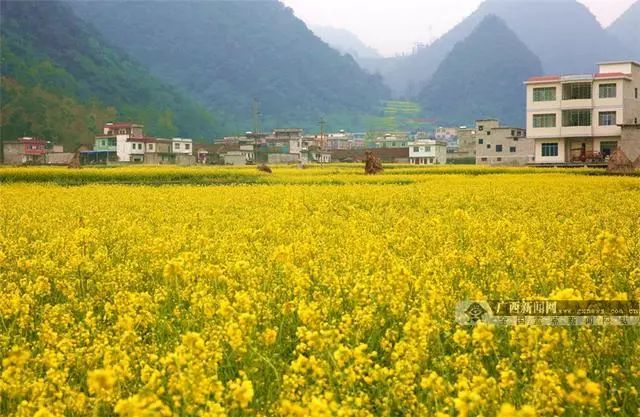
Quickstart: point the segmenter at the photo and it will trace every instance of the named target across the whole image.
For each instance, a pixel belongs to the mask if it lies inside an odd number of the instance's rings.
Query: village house
[[[447,164],[447,142],[428,139],[419,139],[409,143],[409,163],[419,165]]]
[[[144,136],[143,125],[131,123],[106,123],[103,129],[103,134],[95,137],[93,150],[81,151],[81,160],[83,164],[105,164],[121,162],[153,164],[171,164],[175,163],[185,165],[195,164],[195,158],[193,154],[193,140],[181,138],[167,139]]]
[[[47,141],[39,138],[31,137],[22,137],[17,139],[14,141],[2,141],[2,163],[7,164],[42,164],[46,163]]]
[[[629,139],[622,141],[623,126],[638,125],[640,118],[640,63],[632,61],[600,63],[596,74],[559,76],[535,76],[525,82],[527,93],[527,134],[535,143],[535,163],[540,164],[560,164],[605,163],[618,147],[624,152],[633,153],[634,140]]]
[[[390,133],[380,137],[376,138],[374,142],[376,148],[404,148],[408,147],[409,140],[409,133]]]
[[[474,137],[476,149],[475,154],[476,164],[495,165],[523,165],[533,162],[534,142],[526,137],[526,130],[521,128],[506,126],[501,126],[498,120],[492,119],[476,121]]]

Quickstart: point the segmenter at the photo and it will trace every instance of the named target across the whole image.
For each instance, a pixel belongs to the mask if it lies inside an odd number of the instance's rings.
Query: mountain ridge
[[[191,2],[165,1],[153,3],[136,1],[112,2],[97,1],[88,3],[70,2],[76,13],[95,26],[109,41],[144,63],[156,76],[187,91],[208,108],[229,110],[238,120],[251,121],[253,99],[259,99],[263,129],[295,124],[301,127],[315,127],[322,116],[328,119],[329,125],[351,128],[359,124],[362,115],[377,111],[381,102],[390,94],[380,78],[363,70],[351,56],[341,54],[319,38],[282,3],[274,0],[265,2]],[[128,27],[136,27],[136,32],[127,31]]]
[[[441,123],[453,125],[472,124],[476,119],[489,118],[498,118],[503,124],[523,126],[525,111],[525,90],[522,83],[531,76],[541,74],[542,68],[540,61],[513,32],[502,19],[494,15],[487,15],[469,36],[457,44],[438,67],[431,80],[419,95],[419,100],[427,117],[435,117]]]
[[[607,33],[586,6],[574,0],[561,0],[553,2],[526,0],[517,2],[501,0],[486,0],[468,17],[430,45],[409,56],[397,58],[394,63],[388,63],[380,67],[380,72],[395,96],[412,97],[427,82],[442,61],[458,42],[466,38],[484,17],[491,14],[500,17],[507,25],[541,61],[545,73],[569,74],[591,72],[598,61],[628,59],[628,52],[622,43]],[[567,16],[571,16],[572,25],[567,25]],[[544,21],[545,25],[540,25],[539,21]],[[577,44],[576,39],[582,39]]]

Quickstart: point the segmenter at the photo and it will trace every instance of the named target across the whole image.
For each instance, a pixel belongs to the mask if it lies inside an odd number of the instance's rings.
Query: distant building
[[[504,126],[500,126],[498,120],[490,119],[488,120],[479,120],[476,122],[474,138],[476,145],[476,153],[475,151],[476,164],[499,165],[523,165],[533,162],[534,142],[526,137],[526,130],[521,128]]]
[[[527,134],[535,143],[535,163],[554,164],[597,162],[605,162],[612,153],[619,147],[626,153],[635,153],[629,146],[635,146],[635,141],[630,139],[621,142],[623,126],[637,125],[640,120],[640,63],[631,61],[599,63],[597,73],[588,75],[546,76],[533,77],[526,81],[527,95]]]
[[[447,164],[447,143],[443,141],[424,139],[422,140],[417,140],[409,143],[409,163],[419,165]]]
[[[175,163],[175,157],[172,151],[172,146],[173,142],[171,139],[155,138],[143,138],[144,148],[144,164],[170,164]]]
[[[193,154],[193,140],[181,138],[166,139],[144,136],[143,125],[131,123],[107,123],[103,129],[103,134],[95,137],[93,150],[81,152],[81,160],[83,164],[106,164],[120,162],[126,162],[152,164],[175,164],[190,165],[196,163]]]
[[[457,141],[458,133],[458,129],[454,127],[438,127],[435,132],[435,139],[439,141],[449,142],[448,143]]]
[[[410,140],[408,133],[394,133],[392,134],[386,134],[383,136],[375,139],[375,146],[378,148],[407,148]]]
[[[457,142],[455,147],[448,148],[448,160],[458,160],[462,159],[475,161],[476,147],[476,138],[477,128],[475,125],[471,127],[463,126],[457,129],[457,136],[458,134]]]
[[[12,141],[2,141],[3,147],[2,151],[3,159],[3,163],[8,164],[44,164],[46,161],[47,145],[47,141],[38,138],[30,137],[22,137]]]

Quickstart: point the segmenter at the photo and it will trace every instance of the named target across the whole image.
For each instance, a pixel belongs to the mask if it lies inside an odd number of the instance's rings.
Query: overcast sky
[[[446,32],[476,9],[483,0],[281,0],[295,11],[295,14],[309,25],[333,26],[346,29],[354,33],[367,44],[386,56],[391,56],[404,52],[410,52],[416,43],[428,43]],[[579,0],[586,5],[604,26],[608,25],[626,10],[636,0]]]

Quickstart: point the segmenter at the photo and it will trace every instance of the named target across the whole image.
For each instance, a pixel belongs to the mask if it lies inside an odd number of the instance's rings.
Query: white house
[[[447,160],[447,142],[425,139],[423,140],[418,140],[408,143],[409,149],[409,162],[412,164],[422,165],[441,164],[446,164]]]
[[[622,130],[621,125],[636,125],[640,119],[640,63],[631,61],[600,63],[597,74],[531,77],[526,83],[527,93],[527,136],[535,141],[535,163],[581,163],[586,161],[605,160],[619,147],[627,153],[621,141]]]
[[[193,149],[193,139],[176,138],[172,138],[172,152],[175,154],[179,154],[192,155]]]

